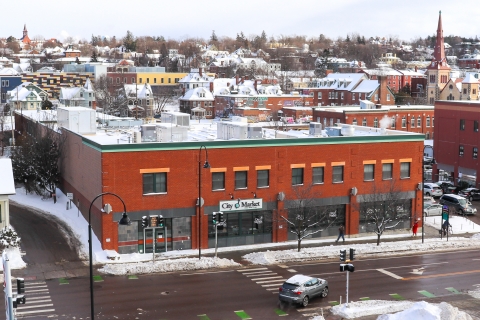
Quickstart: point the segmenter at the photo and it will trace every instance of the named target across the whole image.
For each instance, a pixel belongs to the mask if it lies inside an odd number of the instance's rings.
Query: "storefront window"
[[[271,211],[252,211],[254,212],[223,213],[225,224],[222,228],[218,230],[218,237],[231,237],[252,235],[261,234],[271,234],[272,230],[272,215]],[[209,220],[209,238],[215,238],[215,228],[210,218]]]
[[[306,233],[312,233],[308,238],[314,238],[332,236],[338,236],[338,227],[341,225],[345,225],[345,205],[318,206],[305,208],[305,218],[309,220],[309,224],[313,227],[307,228]],[[288,217],[290,221],[295,221],[298,217],[298,209],[289,209]],[[289,231],[288,236],[288,240],[296,240],[297,235]]]
[[[407,199],[403,200],[399,199],[389,199],[389,201],[363,202],[360,206],[359,233],[374,232],[375,228],[376,228],[375,217],[380,217],[379,221],[384,221],[389,220],[386,224],[387,230],[393,230],[406,229],[410,227],[411,213],[411,199]]]

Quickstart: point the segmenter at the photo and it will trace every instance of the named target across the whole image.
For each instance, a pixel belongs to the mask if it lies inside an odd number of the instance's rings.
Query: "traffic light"
[[[164,219],[162,215],[159,215],[158,218],[158,226],[160,227],[164,227]]]
[[[350,249],[349,260],[352,261],[355,259],[355,249],[351,248]]]
[[[148,227],[148,217],[146,216],[142,216],[142,228]]]
[[[218,214],[219,214],[218,220],[219,224],[218,226],[218,230],[223,230],[224,225],[224,221],[223,212],[219,212]]]
[[[340,250],[340,261],[346,261],[346,250]]]
[[[216,212],[213,212],[212,215],[212,224],[215,225],[216,225],[217,222],[216,217]]]
[[[24,278],[17,278],[17,293],[19,294],[23,294],[25,293],[25,289]]]

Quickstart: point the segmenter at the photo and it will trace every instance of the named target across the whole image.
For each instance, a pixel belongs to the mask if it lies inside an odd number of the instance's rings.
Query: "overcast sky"
[[[321,34],[334,39],[354,32],[367,37],[373,36],[394,37],[408,41],[418,37],[423,38],[436,32],[439,10],[441,10],[445,36],[454,35],[473,37],[480,34],[478,19],[480,15],[480,6],[478,0],[466,0],[459,2],[448,0],[427,1],[411,0],[396,1],[374,0],[316,0],[284,1],[262,0],[224,1],[216,0],[205,1],[183,0],[179,1],[157,0],[118,1],[104,0],[63,1],[57,0],[24,0],[20,2],[10,1],[2,3],[2,25],[0,37],[7,37],[11,35],[19,39],[22,35],[23,25],[26,23],[30,38],[40,35],[47,39],[54,38],[61,40],[68,36],[89,40],[92,34],[98,35],[123,37],[129,29],[135,36],[163,36],[167,39],[182,40],[189,37],[209,39],[213,29],[219,38],[223,36],[234,37],[243,30],[244,36],[260,35],[263,29],[269,38],[273,36],[302,35],[309,37],[317,37]]]

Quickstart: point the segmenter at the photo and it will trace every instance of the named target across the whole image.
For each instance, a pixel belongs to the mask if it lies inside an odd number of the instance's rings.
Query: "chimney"
[[[254,84],[254,88],[256,92],[257,90],[257,82],[255,79]]]
[[[199,68],[199,74],[201,78],[202,76],[202,70],[203,72],[202,68]]]
[[[238,75],[235,76],[236,80],[236,84],[237,86],[239,82],[239,78]]]
[[[418,72],[418,68],[419,67],[415,66],[415,72]]]
[[[210,92],[213,92],[213,82],[210,82],[209,87],[210,85]]]

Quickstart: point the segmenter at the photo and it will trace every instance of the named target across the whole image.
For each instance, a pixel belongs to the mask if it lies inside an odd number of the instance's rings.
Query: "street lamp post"
[[[425,223],[424,195],[424,191],[425,171],[425,156],[424,158],[425,152],[425,148],[431,148],[433,153],[433,147],[430,145],[424,145],[422,157],[422,196],[421,194],[422,202],[421,200],[422,206],[421,208],[422,212],[422,244],[424,243]],[[432,154],[433,163],[435,163],[435,161]]]
[[[130,219],[129,219],[126,211],[126,207],[124,201],[117,195],[113,193],[109,192],[105,192],[96,196],[92,201],[89,208],[88,232],[89,240],[88,239],[89,247],[89,257],[90,279],[90,292],[91,314],[91,319],[94,320],[94,304],[93,281],[93,275],[92,252],[92,238],[91,215],[91,209],[95,200],[100,197],[104,195],[112,195],[118,198],[122,202],[124,209],[122,217],[120,221],[119,220],[119,225],[130,225],[131,223]]]
[[[205,161],[203,168],[210,168],[210,165],[208,161],[208,155],[207,148],[203,145],[202,145],[199,150],[198,168],[199,172],[198,191],[199,192],[198,197],[198,204],[197,202],[198,208],[198,235],[199,257],[199,261],[201,258],[201,217],[202,209],[201,211],[202,206],[201,189],[201,172],[202,168],[201,161],[201,151],[204,147],[206,156]]]

